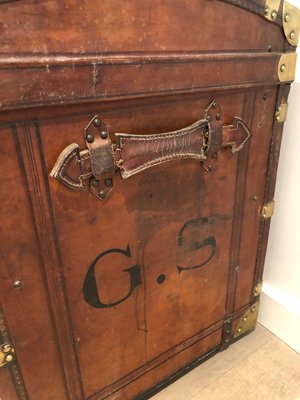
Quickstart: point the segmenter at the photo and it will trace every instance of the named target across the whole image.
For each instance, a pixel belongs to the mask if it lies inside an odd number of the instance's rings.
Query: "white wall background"
[[[272,219],[267,253],[265,265],[264,280],[259,317],[258,321],[289,345],[300,354],[300,56],[298,47],[298,59],[296,77],[295,81],[292,85],[289,100],[288,116],[284,128],[275,195],[275,213]],[[300,0],[288,0],[294,5],[300,8]]]

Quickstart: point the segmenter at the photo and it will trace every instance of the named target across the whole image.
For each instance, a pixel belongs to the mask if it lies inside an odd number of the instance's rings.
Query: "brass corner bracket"
[[[296,47],[298,45],[300,26],[300,10],[284,0],[283,5],[283,27],[285,35],[287,40],[291,45]]]
[[[288,109],[288,103],[282,103],[281,105],[277,107],[275,117],[275,121],[278,123],[282,123],[286,121]]]
[[[287,40],[289,44],[296,47],[298,43],[299,38],[300,24],[300,10],[296,7],[287,2],[288,1],[283,0],[282,19],[282,24],[284,33]],[[278,21],[281,3],[281,0],[266,0],[265,5],[264,14],[266,19],[272,22]]]
[[[1,367],[13,361],[14,357],[14,349],[10,343],[5,343],[0,346],[0,367]]]
[[[274,199],[273,201],[270,202],[264,205],[262,211],[262,216],[264,219],[268,219],[272,217],[274,213],[275,203]]]
[[[297,54],[295,53],[286,53],[282,54],[279,60],[278,67],[278,78],[279,82],[291,82],[294,80],[295,76],[296,68]]]
[[[233,338],[235,339],[247,332],[254,329],[256,325],[258,315],[259,305],[259,301],[258,301],[254,304],[253,304],[247,312],[243,314],[240,320],[238,325]]]

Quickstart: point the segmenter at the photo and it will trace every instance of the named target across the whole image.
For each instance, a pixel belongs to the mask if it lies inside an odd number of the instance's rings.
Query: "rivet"
[[[213,170],[213,166],[212,165],[208,165],[207,169],[209,170],[207,171],[212,171]]]
[[[209,123],[211,120],[211,116],[209,114],[206,118],[206,119]]]
[[[272,52],[272,46],[270,44],[268,47],[268,52]]]
[[[101,190],[99,193],[99,197],[102,199],[104,199],[106,196],[106,194],[104,190]]]
[[[254,308],[256,307],[252,307],[251,310],[252,313],[254,313],[256,309]]]
[[[107,187],[111,187],[113,182],[112,183],[112,179],[110,178],[106,178],[104,182]]]
[[[13,360],[13,356],[10,354],[8,354],[5,358],[6,361],[9,362]]]
[[[280,71],[283,72],[286,70],[286,65],[284,64],[283,63],[280,67]]]
[[[227,337],[225,340],[225,343],[229,343],[230,341],[229,337],[228,339]]]
[[[230,330],[226,330],[226,334],[230,334]]]
[[[286,22],[289,22],[290,19],[290,15],[288,14],[286,14],[284,18],[285,23]]]
[[[9,344],[5,344],[3,347],[3,352],[6,353],[10,352],[11,350],[11,345]]]
[[[94,139],[94,136],[91,134],[87,134],[86,137],[87,142],[92,143],[93,143]]]
[[[256,202],[258,199],[259,198],[255,195],[253,195],[252,198],[253,202]]]
[[[217,104],[215,100],[212,105],[212,106],[215,110],[217,108]]]
[[[247,317],[246,316],[243,318],[243,322],[246,322],[247,321]]]
[[[267,99],[267,94],[264,94],[263,97],[263,101],[266,101]]]
[[[95,179],[93,179],[92,182],[92,186],[94,187],[98,187],[99,185],[99,180]]]
[[[289,36],[291,40],[292,38],[292,41],[295,37],[295,33],[296,32],[292,31]]]
[[[93,122],[94,126],[98,127],[99,125],[100,127],[101,121],[98,119],[100,118],[95,118]]]
[[[243,332],[242,331],[242,328],[240,326],[237,331],[239,333]]]
[[[280,115],[277,115],[276,118],[276,122],[280,122]]]
[[[108,137],[108,133],[105,131],[101,131],[100,135],[102,139],[106,139]]]
[[[216,120],[221,120],[221,113],[217,113],[216,116]]]
[[[271,18],[274,20],[277,16],[277,12],[275,11],[274,10],[271,14]]]
[[[16,289],[21,289],[23,285],[23,282],[19,280],[17,280],[13,282],[13,288]]]
[[[269,14],[270,10],[269,8],[266,8],[264,12],[265,16],[267,16]]]

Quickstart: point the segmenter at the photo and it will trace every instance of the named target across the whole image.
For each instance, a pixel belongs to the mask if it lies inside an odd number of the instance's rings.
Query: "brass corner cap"
[[[296,53],[285,53],[283,54],[282,54],[279,60],[278,67],[278,78],[279,82],[290,82],[294,81],[296,69],[297,55]]]
[[[294,6],[284,0],[283,5],[283,27],[285,35],[287,40],[291,45],[296,47],[298,45],[300,28],[300,10]]]
[[[262,216],[264,219],[268,219],[272,217],[274,213],[275,203],[274,199],[273,201],[270,202],[264,205],[262,211]]]
[[[256,302],[256,303],[252,305],[248,311],[242,315],[238,324],[234,335],[234,339],[255,328],[257,320],[259,307],[259,301]]]

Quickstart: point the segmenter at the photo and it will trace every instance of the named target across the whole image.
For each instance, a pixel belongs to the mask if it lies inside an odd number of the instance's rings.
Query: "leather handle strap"
[[[151,135],[140,135],[121,133],[115,134],[117,144],[112,144],[107,128],[103,122],[96,116],[90,121],[84,131],[87,149],[80,151],[79,146],[74,143],[65,148],[59,157],[50,175],[74,190],[84,190],[89,189],[99,200],[104,200],[112,190],[114,173],[119,170],[121,177],[125,179],[146,169],[162,163],[174,160],[187,158],[205,161],[209,155],[217,152],[223,147],[230,147],[233,154],[240,151],[245,145],[251,136],[250,130],[241,118],[234,117],[232,125],[221,126],[221,108],[214,100],[205,112],[205,118],[200,120],[189,126],[176,131]]]

